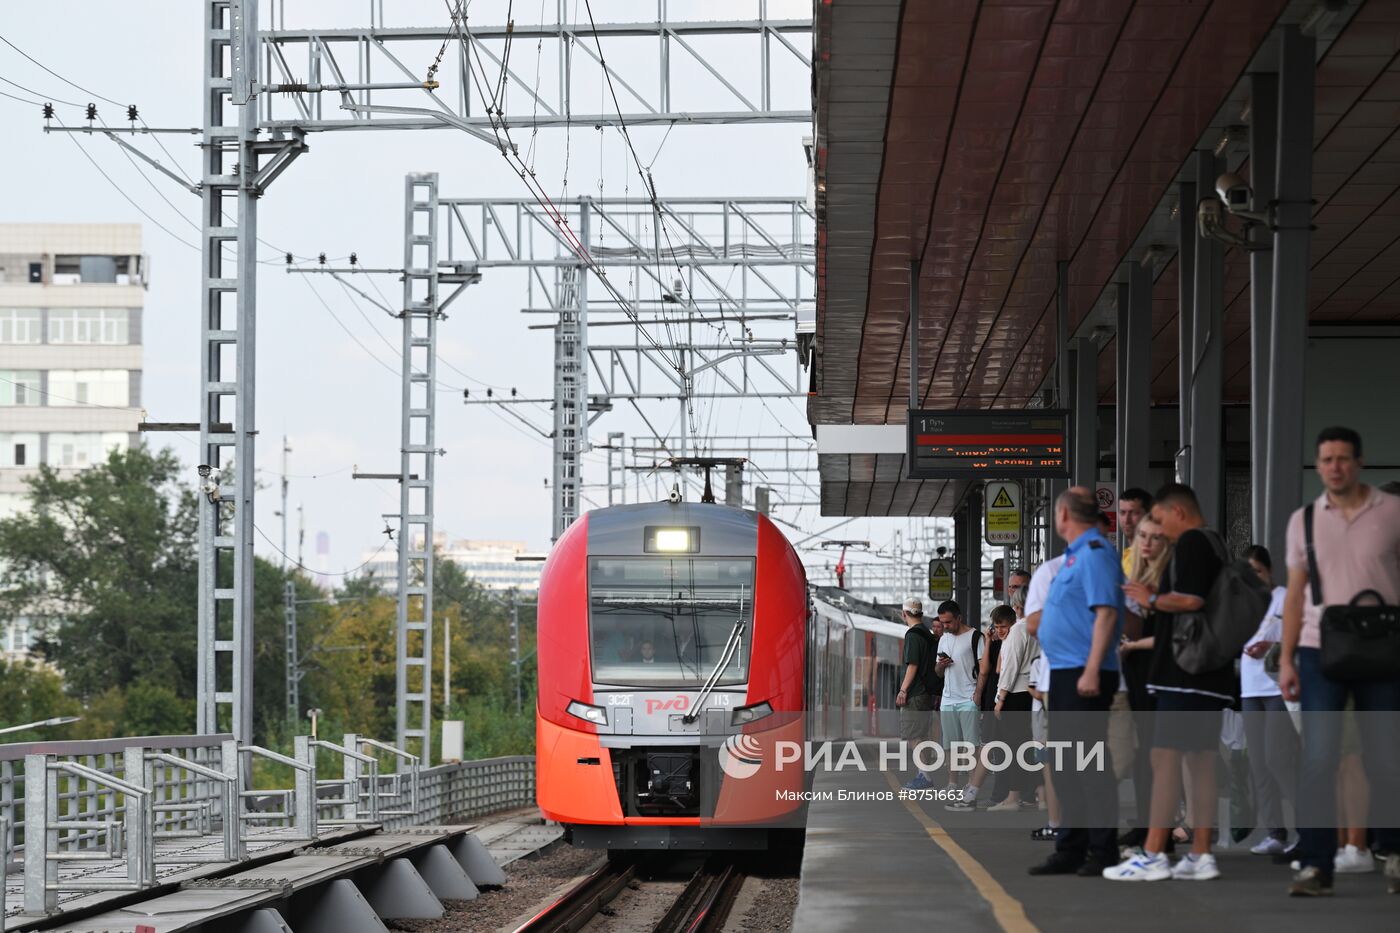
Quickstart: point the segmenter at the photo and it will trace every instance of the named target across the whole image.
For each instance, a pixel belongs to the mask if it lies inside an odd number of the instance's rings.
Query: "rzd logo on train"
[[[678,695],[668,699],[647,698],[646,703],[646,714],[650,715],[654,713],[671,710],[683,712],[689,708],[689,698],[685,695]]]

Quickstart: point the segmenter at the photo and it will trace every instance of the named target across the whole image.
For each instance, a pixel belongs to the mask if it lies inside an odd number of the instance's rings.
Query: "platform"
[[[159,885],[174,884],[222,873],[236,864],[217,859],[222,850],[221,837],[211,835],[199,839],[177,838],[156,840],[156,874]],[[292,838],[292,831],[281,828],[255,828],[245,828],[247,854],[253,864],[285,856],[307,843],[304,839]],[[36,918],[19,915],[23,902],[23,880],[22,865],[16,862],[6,874],[6,915],[0,925],[0,930],[17,930],[30,926]],[[59,892],[58,903],[60,912],[90,911],[112,901],[130,899],[132,891],[88,892]],[[107,878],[119,881],[125,879],[125,862],[87,863],[64,863],[60,870],[60,878],[65,882],[76,879],[93,880]],[[322,843],[351,840],[370,832],[373,827],[327,828],[321,834]],[[210,859],[196,863],[164,861],[176,858]]]
[[[246,868],[225,877],[188,879],[172,892],[46,929],[88,933],[148,926],[156,933],[173,933],[215,926],[252,933],[293,929],[300,933],[350,933],[383,930],[382,919],[423,919],[443,916],[442,899],[474,899],[480,886],[504,884],[504,875],[479,841],[470,838],[471,825],[418,827],[302,850],[279,860]]]
[[[562,838],[564,829],[558,824],[544,822],[539,816],[501,821],[479,827],[474,834],[484,845],[498,865],[504,867],[521,858],[531,855]]]
[[[813,800],[810,809],[794,929],[809,933],[842,933],[856,929],[918,929],[930,926],[961,931],[1034,931],[1081,933],[1088,929],[1130,929],[1137,933],[1179,933],[1185,920],[1199,930],[1229,930],[1240,933],[1314,930],[1340,916],[1354,929],[1389,928],[1400,909],[1400,896],[1386,895],[1382,874],[1338,875],[1333,899],[1306,900],[1287,897],[1290,870],[1239,846],[1216,851],[1223,878],[1208,882],[1118,883],[1074,876],[1031,877],[1026,869],[1052,852],[1053,843],[1032,841],[1023,826],[1032,814],[948,813],[942,803],[916,803],[895,799],[886,801]],[[913,775],[882,774],[873,764],[868,772],[817,773],[813,791],[888,792]]]

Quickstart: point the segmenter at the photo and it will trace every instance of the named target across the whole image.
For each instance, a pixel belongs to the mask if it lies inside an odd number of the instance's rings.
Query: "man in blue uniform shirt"
[[[1121,629],[1123,575],[1119,555],[1098,528],[1098,511],[1093,490],[1074,486],[1056,499],[1056,531],[1068,543],[1063,566],[1055,578],[1038,625],[1027,630],[1039,639],[1050,673],[1050,739],[1073,743],[1058,761],[1052,755],[1049,766],[1056,766],[1053,783],[1062,808],[1062,825],[1056,837],[1056,850],[1045,862],[1030,868],[1031,874],[1072,874],[1099,877],[1105,867],[1116,864],[1116,788],[1106,749],[1108,712],[1119,680],[1117,646]],[[1082,772],[1076,766],[1082,753],[1092,761]]]

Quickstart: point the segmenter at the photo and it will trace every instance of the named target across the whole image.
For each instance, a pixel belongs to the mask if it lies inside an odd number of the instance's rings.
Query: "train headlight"
[[[747,724],[764,718],[772,714],[773,710],[768,702],[764,701],[750,706],[735,709],[731,715],[731,726],[737,726]]]
[[[689,550],[689,533],[687,529],[658,529],[655,538],[655,546],[658,551],[667,552],[685,552]]]
[[[567,712],[579,718],[592,723],[605,726],[609,723],[606,710],[602,707],[590,705],[577,701],[571,701],[566,708]]]
[[[680,527],[646,526],[644,530],[644,552],[673,554],[698,553],[700,541],[700,528],[696,526]]]

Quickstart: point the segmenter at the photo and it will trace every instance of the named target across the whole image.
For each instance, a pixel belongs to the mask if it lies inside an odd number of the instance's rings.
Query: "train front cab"
[[[800,793],[804,785],[800,763],[778,767],[778,741],[802,742],[806,585],[801,563],[783,534],[765,516],[717,505],[662,503],[601,509],[585,515],[560,538],[541,576],[536,771],[538,804],[546,817],[568,826],[575,845],[613,849],[656,848],[699,849],[762,848],[800,824]]]

